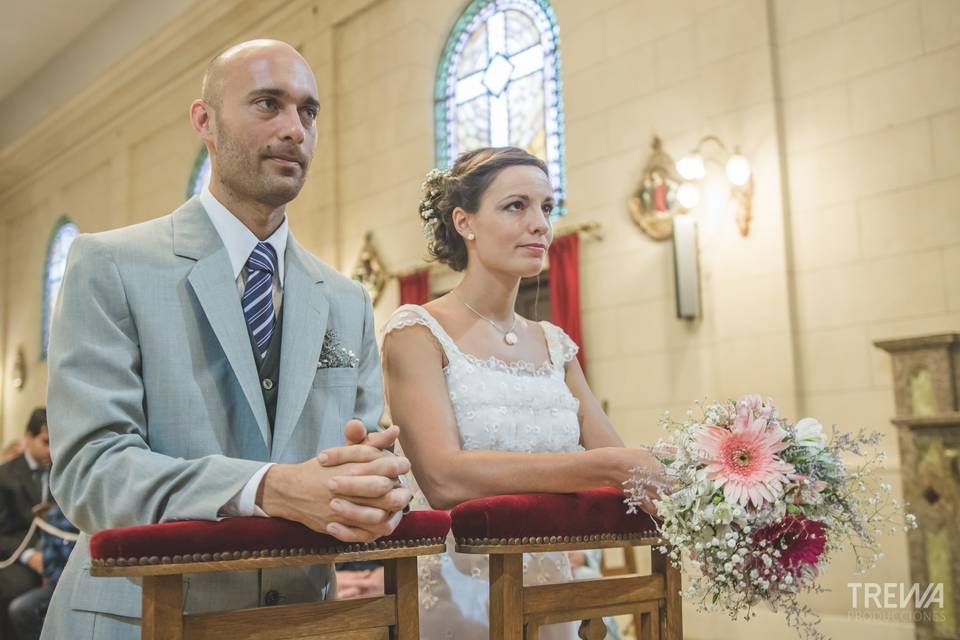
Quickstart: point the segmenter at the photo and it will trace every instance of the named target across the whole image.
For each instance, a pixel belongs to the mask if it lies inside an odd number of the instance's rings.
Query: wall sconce
[[[18,390],[22,389],[25,384],[27,375],[26,362],[22,347],[18,347],[13,364],[11,381],[14,388]]]
[[[652,153],[643,169],[639,182],[628,200],[628,206],[632,219],[648,236],[655,240],[673,239],[677,318],[695,320],[700,316],[700,295],[697,228],[696,221],[686,213],[698,204],[699,198],[699,188],[691,182],[685,182],[678,169],[679,165],[663,148],[660,138],[654,137],[652,143]]]
[[[731,198],[736,206],[735,211],[735,220],[742,236],[748,235],[752,215],[753,173],[749,160],[735,147],[732,154],[724,143],[716,136],[708,135],[701,139],[691,153],[680,159],[676,164],[677,173],[686,181],[683,186],[688,188],[685,193],[681,190],[677,195],[681,205],[688,209],[694,208],[699,201],[699,189],[696,184],[706,177],[707,171],[704,150],[710,146],[714,147],[714,152],[707,158],[724,167],[727,179],[731,186]]]

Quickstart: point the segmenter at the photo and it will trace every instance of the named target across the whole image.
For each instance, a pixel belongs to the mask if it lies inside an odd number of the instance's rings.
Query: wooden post
[[[640,619],[640,624],[637,628],[637,636],[638,640],[660,640],[660,612],[663,608],[658,606],[653,612],[646,611],[640,612],[634,614],[634,619]]]
[[[661,610],[661,639],[666,640],[682,640],[682,600],[680,595],[681,585],[681,576],[679,570],[672,565],[667,555],[657,551],[657,546],[651,546],[651,565],[653,573],[659,573],[664,575],[665,591],[665,603]]]
[[[540,624],[536,622],[527,622],[524,626],[524,640],[540,640]]]
[[[598,618],[594,618],[582,621],[578,631],[578,635],[581,640],[604,640],[607,634],[607,630],[602,617]]]
[[[523,640],[524,633],[522,592],[523,588],[523,557],[521,552],[512,554],[490,554],[489,559],[490,603],[490,640]]]
[[[638,574],[638,570],[635,547],[631,544],[624,544],[622,548],[624,556],[624,565],[621,567],[610,567],[607,562],[607,555],[601,552],[601,575],[606,576],[616,576],[628,574]],[[634,613],[632,617],[634,633],[640,634],[641,622],[641,613]],[[638,635],[638,638],[643,637]]]
[[[146,576],[142,577],[142,605],[141,640],[183,640],[183,620],[182,616],[183,596],[183,579],[181,574],[174,575]]]
[[[417,556],[385,560],[384,578],[385,582],[385,593],[396,595],[397,623],[390,629],[390,640],[419,640],[419,594]]]

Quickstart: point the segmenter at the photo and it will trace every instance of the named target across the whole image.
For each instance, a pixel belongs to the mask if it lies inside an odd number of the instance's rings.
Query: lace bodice
[[[458,427],[461,446],[464,450],[495,450],[521,452],[568,452],[581,450],[578,414],[579,403],[565,383],[565,366],[577,353],[578,347],[560,328],[548,322],[541,322],[548,346],[549,360],[541,365],[521,361],[508,363],[494,357],[483,359],[461,351],[435,318],[425,308],[415,305],[404,305],[395,312],[384,329],[384,334],[417,324],[427,327],[443,349],[447,360],[444,370],[449,395]]]

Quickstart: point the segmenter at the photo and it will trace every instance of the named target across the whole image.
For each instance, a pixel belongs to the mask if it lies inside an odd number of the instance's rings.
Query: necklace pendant
[[[512,346],[518,343],[518,337],[513,331],[509,331],[504,334],[504,340],[507,345]]]

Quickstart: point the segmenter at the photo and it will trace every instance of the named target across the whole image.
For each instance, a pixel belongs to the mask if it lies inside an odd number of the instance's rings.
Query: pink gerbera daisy
[[[707,457],[706,470],[709,478],[723,489],[726,500],[746,507],[750,502],[756,507],[761,507],[765,501],[773,502],[782,494],[783,488],[788,481],[787,475],[794,470],[792,465],[781,460],[777,454],[788,446],[779,430],[767,428],[767,418],[740,414],[732,430],[713,426],[706,426],[698,436],[698,444]]]

